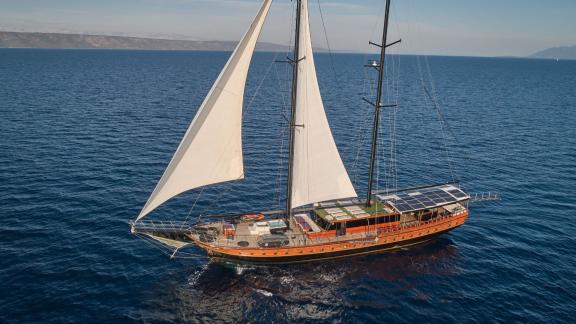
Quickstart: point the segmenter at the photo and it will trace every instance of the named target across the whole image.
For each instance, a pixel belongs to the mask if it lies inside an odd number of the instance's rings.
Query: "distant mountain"
[[[93,35],[53,33],[6,32],[0,31],[0,48],[45,48],[78,49],[125,49],[180,50],[217,51],[232,51],[238,42],[231,41],[201,41],[160,39],[133,37]],[[259,42],[257,46],[257,50],[264,51],[287,51],[286,46],[271,43]]]
[[[533,54],[528,57],[534,58],[555,59],[572,60],[576,60],[576,46],[564,46],[562,47],[555,47],[546,49]]]

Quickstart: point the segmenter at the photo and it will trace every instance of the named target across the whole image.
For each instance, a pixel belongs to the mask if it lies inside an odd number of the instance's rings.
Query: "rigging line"
[[[290,129],[288,120],[281,123],[281,131],[279,132],[280,136],[281,144],[279,148],[280,156],[281,156],[278,163],[278,169],[276,179],[276,192],[278,199],[279,206],[281,206],[282,198],[280,194],[281,190],[282,180],[281,174],[284,167],[284,150],[285,132]],[[296,44],[295,40],[297,36],[296,33],[296,18],[299,2],[297,1],[290,1],[294,4],[292,5],[289,33],[289,40],[286,55],[288,57],[293,54]],[[281,89],[290,89],[293,85],[294,80],[285,80],[286,84],[282,85],[278,70],[276,70],[276,75]],[[286,64],[284,71],[284,75],[294,74],[294,69],[292,64]],[[291,102],[288,106],[284,97],[285,93],[282,91],[282,98],[284,111],[281,111],[281,115],[291,107]],[[293,57],[294,62],[300,58]]]
[[[446,133],[447,123],[443,115],[437,99],[435,95],[435,89],[433,81],[431,78],[431,72],[428,61],[427,59],[425,60],[429,79],[430,84],[432,88],[433,94],[431,94],[429,90],[425,87],[424,89],[426,93],[430,98],[436,110],[438,117],[440,121],[441,129],[441,133],[443,137],[443,147],[445,151],[446,156],[448,160],[451,176],[452,180],[455,181],[456,179],[454,172],[454,168],[453,164],[452,155],[448,147],[447,142],[447,138]]]
[[[359,171],[357,166],[360,159],[360,153],[362,152],[363,144],[365,141],[368,134],[366,130],[370,121],[370,117],[372,116],[372,112],[367,108],[364,117],[360,124],[357,127],[356,137],[354,142],[352,144],[358,143],[358,139],[360,139],[360,145],[356,145],[356,156],[352,166],[353,174],[353,182],[355,182]],[[374,90],[376,82],[375,78],[369,73],[367,69],[364,69],[363,88],[362,93],[364,97],[370,98],[374,97]]]
[[[206,256],[198,254],[194,254],[187,252],[180,251],[177,248],[173,249],[163,244],[162,244],[145,235],[139,234],[135,235],[142,240],[147,244],[158,250],[163,254],[170,257],[172,259],[178,258],[181,259],[189,259],[193,257],[185,257],[178,255],[181,254],[185,254],[193,256],[194,258],[208,260],[206,259],[210,259]],[[179,254],[175,254],[177,251]],[[172,251],[171,252],[166,251]]]
[[[377,14],[374,17],[374,19],[372,23],[372,30],[369,37],[369,40],[372,40],[375,36],[376,32],[377,32],[383,29],[380,26],[381,21],[380,17],[382,17],[386,6],[385,5],[383,1],[380,4]],[[368,57],[374,55],[373,53],[366,53],[364,56],[364,61],[366,61]]]
[[[390,162],[393,168],[394,176],[394,188],[392,189],[397,189],[398,185],[398,179],[397,170],[398,166],[397,155],[397,113],[399,108],[400,98],[399,100],[400,92],[399,93],[400,85],[401,58],[399,55],[395,58],[397,59],[396,78],[395,77],[396,86],[395,84],[396,89],[395,96],[396,94],[395,103],[398,106],[392,107],[392,129],[391,133],[392,137],[392,142]]]
[[[420,109],[415,110],[419,113],[416,114],[418,123],[423,128],[427,126],[424,122],[424,110]],[[425,161],[424,159],[426,165],[432,165],[433,160],[430,155],[430,151],[429,153],[428,150],[421,150],[423,151],[425,156]],[[430,104],[428,97],[427,97],[423,87],[421,87],[422,95],[425,107],[428,107]],[[420,56],[416,56],[416,60],[419,74],[421,79],[423,74],[421,64]]]
[[[279,148],[279,152],[280,158],[277,163],[278,163],[276,175],[275,191],[277,196],[278,205],[280,209],[281,203],[281,191],[280,187],[282,183],[281,174],[284,169],[284,159],[283,159],[285,148],[285,142],[286,132],[288,128],[286,122],[282,121],[280,125],[279,138],[277,141],[280,142]],[[279,91],[283,94],[281,96],[282,100],[281,109],[282,116],[285,110],[286,112],[288,109],[287,99],[285,97],[286,93]],[[278,84],[280,90],[286,88],[287,88],[288,84],[283,85],[278,70],[280,69],[275,69],[275,73]],[[288,74],[287,70],[285,70],[285,74]]]
[[[333,55],[328,37],[327,31],[326,29],[324,17],[322,8],[320,2],[320,0],[317,0],[317,2],[321,19],[324,34],[329,53],[331,65],[331,69],[333,73],[336,83],[339,84],[339,79],[335,69],[335,65]]]
[[[395,78],[396,68],[395,59],[395,55],[390,54],[390,67],[387,69],[391,70],[389,74],[387,74],[391,76],[387,82],[388,88],[387,93],[389,102],[395,102]],[[390,154],[394,151],[394,145],[393,141],[394,135],[392,131],[393,121],[393,110],[389,109],[388,113],[389,119],[389,134],[388,138]],[[389,183],[393,183],[394,179],[394,167],[391,162],[393,161],[389,155],[388,172],[388,177]],[[384,157],[385,156],[385,152],[383,152]]]
[[[267,68],[254,93],[249,102],[245,107],[243,111],[243,116],[252,106],[252,104],[259,92],[262,86],[266,80],[272,68],[275,64],[277,59],[280,52],[276,52],[272,60]]]
[[[397,188],[397,183],[398,179],[397,172],[396,149],[397,140],[396,129],[396,108],[392,108],[389,115],[390,117],[390,157],[389,155],[390,163],[389,161],[390,169],[390,175],[391,189],[394,190]]]
[[[286,134],[288,130],[287,121],[282,121],[280,125],[279,138],[280,145],[279,146],[279,155],[281,156],[278,160],[278,164],[276,176],[276,192],[278,203],[280,209],[282,198],[281,194],[282,176],[282,172],[284,169],[284,155],[286,148],[285,146],[286,142]],[[275,69],[275,74],[279,89],[280,89],[281,97],[282,101],[280,114],[282,115],[290,108],[287,97],[288,93],[281,90],[284,89],[288,89],[290,85],[289,84],[288,78],[283,78],[280,76],[279,69]],[[284,71],[284,75],[287,76],[289,71],[287,63]],[[283,79],[285,80],[283,85]]]
[[[389,152],[392,148],[392,144],[391,139],[392,134],[390,133],[391,127],[390,129],[391,123],[391,111],[387,109],[386,113],[387,115],[387,124],[383,124],[381,135],[382,138],[380,146],[381,146],[380,153],[384,160],[387,160],[388,163],[385,166],[383,171],[384,173],[384,189],[388,190],[391,186],[392,176],[392,166],[389,160]],[[387,135],[383,130],[387,128]]]
[[[203,192],[206,187],[207,186],[202,186],[202,187],[195,200],[186,217],[185,218],[185,222],[188,222],[189,217],[191,216],[192,212],[194,209],[198,201],[202,195]]]
[[[427,70],[428,79],[430,84],[431,89],[431,93],[433,97],[433,101],[438,108],[439,110],[438,112],[442,122],[445,124],[447,130],[453,138],[455,138],[454,134],[452,132],[450,127],[445,118],[440,106],[439,101],[436,94],[436,89],[434,81],[432,77],[431,69],[429,63],[429,61],[427,57],[425,57],[425,66]]]
[[[392,128],[393,124],[392,117],[392,111],[391,108],[388,112],[388,135],[387,139],[389,143],[389,151],[387,155],[385,152],[381,153],[385,156],[388,155],[389,161],[388,165],[385,171],[385,188],[387,193],[393,186],[393,170],[392,157],[391,155],[393,151],[393,137]]]
[[[384,152],[385,150],[385,136],[384,127],[380,127],[378,130],[379,134],[379,141],[380,141],[378,149],[378,150],[382,152],[377,152],[376,157],[377,157],[376,164],[377,162],[376,175],[376,191],[379,191],[380,187],[380,179],[379,181],[381,169],[382,171],[383,169],[385,184],[387,181],[386,169],[385,156]],[[382,115],[379,115],[380,119],[382,119]]]
[[[383,28],[379,28],[380,24],[380,16],[381,18],[386,7],[383,1],[378,8],[377,14],[375,15],[373,20],[371,24],[371,30],[368,41],[371,41],[375,36],[376,32]],[[364,75],[363,84],[365,88],[367,81],[368,83],[369,89],[368,93],[364,88],[362,93],[365,97],[370,98],[375,97],[375,88],[376,80],[372,81],[372,77],[368,77],[372,74],[367,70],[369,69],[364,69]],[[369,57],[373,57],[375,53],[371,53],[368,50],[363,56],[363,64],[367,62]],[[360,147],[358,147],[358,152],[360,151]]]
[[[268,75],[272,67],[276,60],[279,53],[277,52],[271,62],[259,83],[254,93],[249,102],[242,111],[242,118],[246,113],[252,106],[252,104],[258,94]],[[206,186],[203,186],[197,196],[192,206],[186,216],[185,221],[187,222],[203,193]],[[228,187],[225,187],[221,192],[219,198],[221,198],[223,192],[227,191]],[[165,215],[160,215],[163,217]]]
[[[251,107],[252,103],[255,99],[259,91],[266,80],[272,68],[276,64],[278,56],[282,52],[276,52],[262,79],[259,84],[247,107],[244,112],[248,110],[249,107]],[[281,91],[281,97],[283,102],[285,102],[285,97],[283,93]],[[277,77],[277,71],[275,68],[276,75]]]
[[[393,136],[394,134],[393,140],[394,148],[393,153],[394,177],[394,185],[393,189],[396,190],[398,189],[398,165],[397,142],[398,144],[397,137],[397,113],[398,109],[394,106],[393,115],[394,113],[393,120]]]
[[[353,182],[355,183],[357,178],[359,169],[358,166],[360,159],[360,154],[362,153],[366,139],[368,135],[367,129],[371,120],[371,112],[367,108],[363,118],[358,125],[356,131],[356,140],[352,143],[356,145],[356,155],[352,166],[353,176]]]
[[[288,31],[289,38],[288,41],[287,52],[284,53],[288,56],[293,52],[293,44],[294,44],[293,40],[294,34],[296,5],[297,1],[291,0],[289,1],[292,2],[292,7],[290,10],[290,23]]]
[[[281,208],[281,203],[282,197],[281,193],[282,179],[282,172],[284,169],[284,161],[283,157],[285,152],[285,140],[287,127],[287,123],[282,122],[280,128],[281,126],[281,130],[277,133],[279,133],[279,143],[280,141],[279,149],[279,153],[280,159],[278,159],[278,164],[276,174],[275,191],[276,195],[276,199],[278,203],[279,208]]]
[[[242,111],[243,118],[246,113],[251,107],[259,92],[267,78],[275,62],[278,57],[279,52],[276,52],[266,71],[262,77],[251,98],[247,105],[245,105]],[[220,201],[224,194],[228,192],[232,186],[230,183],[226,183],[223,188],[223,190],[220,190],[217,199],[214,199],[211,204],[208,208],[210,209],[214,207],[216,203]],[[186,222],[188,221],[194,210],[203,193],[206,186],[202,186],[202,187],[190,209],[187,214],[184,220]],[[201,215],[198,217],[202,217]]]
[[[164,250],[170,250],[169,248],[163,245],[157,245],[161,243],[158,243],[152,242],[152,239],[146,236],[146,235],[138,234],[138,233],[135,235],[146,243],[159,250],[164,254],[168,256],[172,255]]]
[[[432,89],[432,93],[434,97],[438,107],[439,113],[441,114],[443,122],[446,130],[450,136],[449,139],[452,141],[451,144],[454,145],[458,143],[458,137],[454,133],[450,125],[444,116],[440,102],[437,98],[437,93],[434,80],[433,80],[430,66],[428,60],[426,60],[426,64],[431,85]],[[453,161],[454,161],[454,151],[450,150],[451,157],[453,163],[452,167],[456,170],[456,165]],[[456,171],[453,172],[456,174]]]
[[[364,119],[360,119],[358,123],[354,123],[355,129],[355,133],[354,140],[349,143],[349,147],[350,151],[356,151],[355,157],[352,163],[352,170],[351,168],[352,176],[352,182],[355,183],[356,177],[356,164],[357,164],[362,145],[358,145],[359,141],[363,141],[364,136],[363,132],[366,122],[365,117]],[[367,97],[367,88],[368,72],[365,67],[363,70],[362,86],[362,90],[360,93],[362,97]]]
[[[242,112],[242,117],[253,107],[252,105],[260,90],[267,78],[278,57],[279,53],[280,52],[276,52],[265,72],[260,81],[249,102],[244,108]],[[220,202],[225,193],[229,192],[232,186],[228,181],[219,192],[217,198],[213,200],[210,206],[208,206],[208,209],[212,209],[218,201]],[[188,221],[197,204],[203,193],[206,186],[203,186],[200,191],[196,198],[185,219],[186,223]]]
[[[422,72],[422,63],[418,59],[418,65],[420,76],[420,81],[423,93],[426,106],[434,106],[436,110],[440,124],[442,139],[440,146],[442,147],[448,161],[450,174],[453,181],[455,180],[454,172],[450,154],[446,145],[446,137],[442,115],[440,111],[438,111],[439,107],[433,96],[429,91],[427,87],[425,78],[431,78],[431,72],[426,75]]]
[[[283,183],[282,178],[282,169],[283,171],[285,167],[284,164],[284,160],[281,158],[279,163],[278,170],[276,178],[277,178],[276,185],[276,191],[278,204],[278,208],[280,208],[281,210],[282,204],[282,198],[283,196],[281,191],[282,183]],[[285,153],[286,149],[286,145],[287,141],[285,141],[286,137],[286,132],[282,130],[280,152]],[[287,129],[287,125],[283,124],[282,126]]]
[[[381,127],[379,131],[381,133],[380,138],[381,143],[379,148],[381,156],[386,159],[385,151],[387,146],[386,144],[390,144],[390,149],[392,149],[392,144],[391,140],[392,136],[391,129],[390,130],[391,123],[390,114],[391,110],[387,107],[388,119],[388,123],[389,133],[387,137],[384,131],[385,127]],[[391,100],[391,84],[393,80],[393,74],[392,78],[386,77],[384,80],[384,85],[386,89],[385,94],[385,98],[387,105]],[[391,165],[389,164],[384,166],[384,177],[385,187],[387,190],[390,186],[391,176]],[[386,76],[389,76],[390,65],[392,65],[392,74],[394,65],[392,60],[386,60],[384,67],[384,72]],[[388,57],[392,57],[389,54]]]

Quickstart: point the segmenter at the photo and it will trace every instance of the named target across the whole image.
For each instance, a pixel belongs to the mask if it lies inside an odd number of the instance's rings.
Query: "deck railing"
[[[476,193],[470,194],[470,203],[482,202],[489,201],[495,201],[500,200],[500,196],[498,193],[492,192],[483,192],[481,193]]]

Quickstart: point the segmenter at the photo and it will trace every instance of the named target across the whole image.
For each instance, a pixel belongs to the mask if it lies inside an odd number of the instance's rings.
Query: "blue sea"
[[[129,222],[136,217],[162,173],[200,104],[230,53],[102,50],[38,50],[2,49],[0,59],[0,322],[314,322],[574,322],[576,307],[576,61],[565,61],[489,58],[392,56],[388,61],[385,103],[399,104],[384,111],[377,179],[378,189],[410,186],[457,180],[469,192],[498,192],[501,201],[471,204],[471,216],[465,225],[425,245],[394,252],[319,263],[257,267],[228,265],[201,258],[173,258],[129,233]],[[285,55],[256,53],[246,89],[243,138],[246,180],[191,191],[173,199],[153,213],[150,219],[182,219],[212,212],[282,208],[284,196],[286,137],[290,76],[288,64],[272,63]],[[365,195],[368,146],[372,109],[361,97],[372,98],[374,71],[363,67],[371,54],[318,54],[316,58],[319,80],[329,120],[342,157],[360,195]],[[188,253],[202,254],[193,248]]]

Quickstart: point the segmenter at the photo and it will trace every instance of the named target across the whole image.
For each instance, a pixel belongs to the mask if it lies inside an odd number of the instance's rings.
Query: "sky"
[[[390,39],[402,38],[402,44],[395,47],[394,52],[414,54],[485,56],[525,56],[547,47],[576,45],[576,0],[392,0]],[[13,31],[82,33],[180,39],[207,40],[238,40],[247,28],[261,4],[260,0],[7,0],[0,0],[0,30]],[[377,41],[380,37],[383,17],[384,0],[309,0],[313,42],[315,46],[340,51],[365,52],[374,50],[367,44],[369,40]],[[294,2],[289,0],[275,0],[261,37],[262,41],[283,44],[289,44],[292,29]]]

